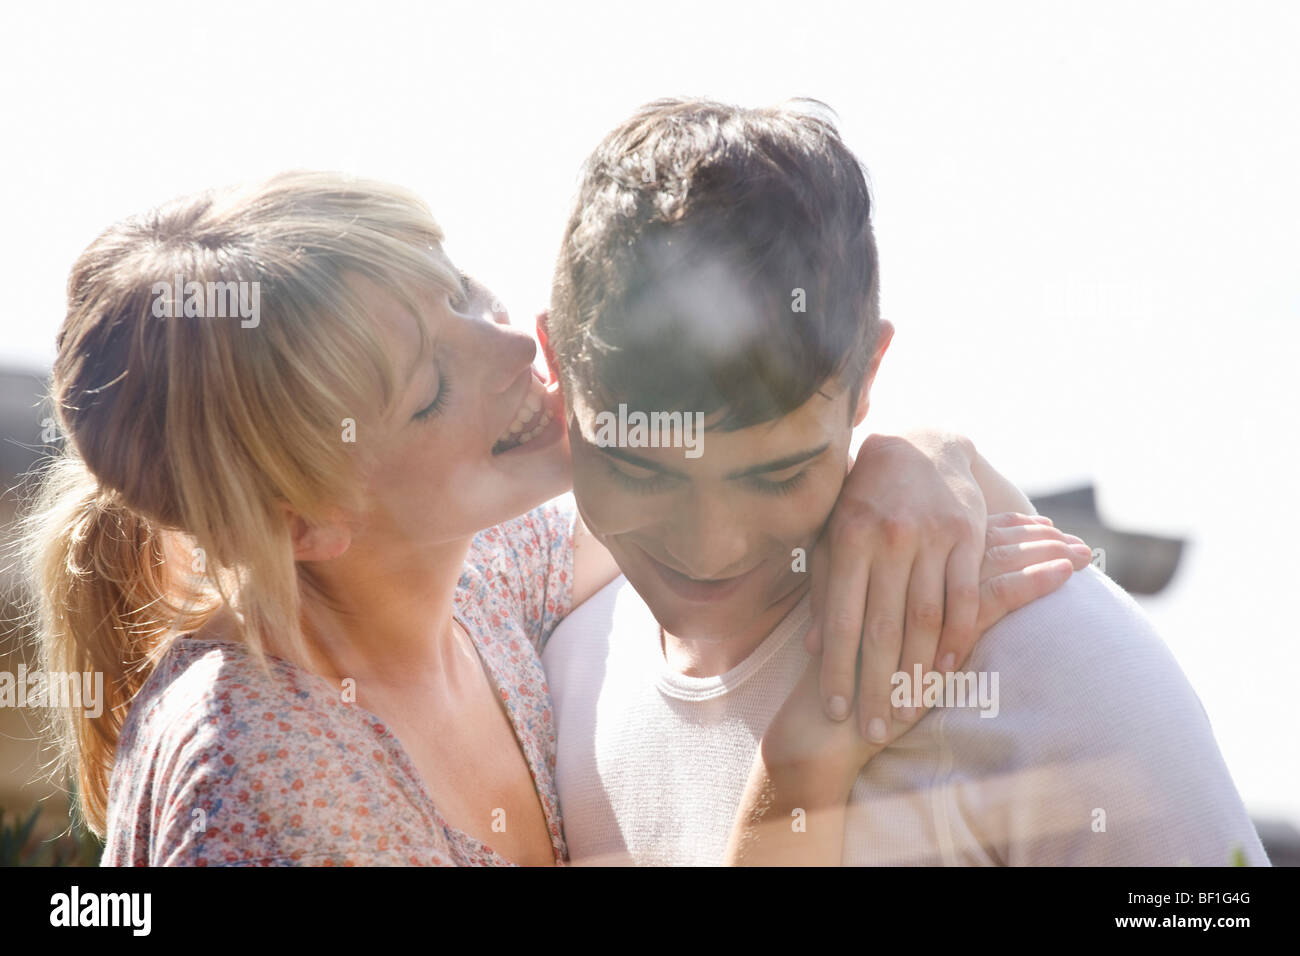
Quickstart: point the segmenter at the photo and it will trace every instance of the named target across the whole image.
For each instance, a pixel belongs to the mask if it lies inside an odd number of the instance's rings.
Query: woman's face
[[[377,284],[358,276],[355,286],[372,308],[399,372],[396,404],[383,421],[373,468],[367,477],[370,505],[364,532],[407,539],[418,547],[463,539],[480,530],[523,513],[572,487],[569,451],[558,387],[549,391],[532,366],[536,347],[530,335],[511,327],[504,313],[492,314],[490,291],[469,279],[460,295],[431,290],[419,300],[430,339],[422,353],[416,320],[399,301]]]

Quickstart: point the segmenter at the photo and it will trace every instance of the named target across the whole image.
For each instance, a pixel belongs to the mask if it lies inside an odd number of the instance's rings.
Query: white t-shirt
[[[843,860],[855,865],[1229,865],[1238,846],[1251,866],[1269,863],[1225,765],[1203,707],[1169,651],[1131,596],[1090,566],[1051,594],[1009,615],[983,635],[966,669],[997,676],[997,716],[981,717],[981,707],[937,707],[866,765],[851,793]],[[622,576],[572,613],[555,631],[542,655],[556,716],[558,793],[572,861],[673,865],[720,864],[758,741],[807,664],[802,638],[810,618],[805,598],[741,664],[719,677],[693,678],[672,671],[664,659],[657,620]]]

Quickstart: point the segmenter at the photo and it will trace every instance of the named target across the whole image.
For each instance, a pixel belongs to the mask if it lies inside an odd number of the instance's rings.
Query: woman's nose
[[[501,393],[517,381],[523,371],[531,366],[536,354],[536,343],[528,333],[507,324],[482,325],[484,333],[484,360],[490,370],[485,386],[490,393]]]

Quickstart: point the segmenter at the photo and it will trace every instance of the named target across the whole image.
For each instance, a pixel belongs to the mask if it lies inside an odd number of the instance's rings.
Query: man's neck
[[[801,583],[769,604],[761,613],[745,623],[739,631],[725,635],[712,635],[708,638],[683,638],[669,633],[661,628],[662,638],[662,652],[670,669],[685,676],[702,678],[719,676],[733,669],[750,656],[797,605],[807,592],[807,584]]]

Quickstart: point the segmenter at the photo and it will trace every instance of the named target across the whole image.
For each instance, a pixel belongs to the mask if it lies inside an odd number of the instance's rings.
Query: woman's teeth
[[[537,436],[551,422],[553,415],[549,408],[543,409],[545,393],[545,386],[533,376],[530,380],[530,388],[515,415],[515,419],[497,440],[493,450],[498,452],[527,443]]]

